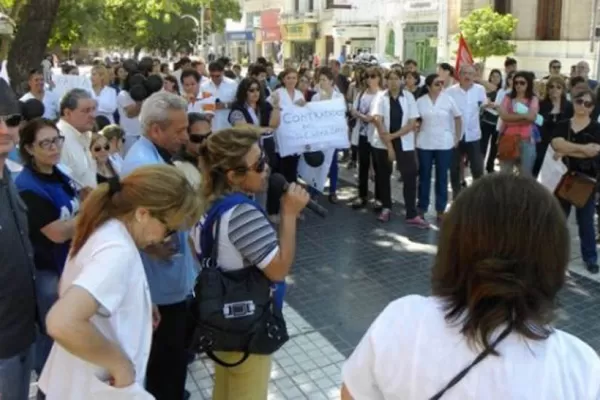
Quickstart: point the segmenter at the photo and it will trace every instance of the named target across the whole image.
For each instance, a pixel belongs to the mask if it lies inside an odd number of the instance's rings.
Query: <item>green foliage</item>
[[[491,56],[501,56],[513,53],[516,49],[516,45],[509,43],[515,30],[518,22],[517,18],[509,14],[503,15],[496,12],[490,7],[485,7],[474,11],[464,18],[459,23],[459,28],[468,44],[474,58],[481,58],[485,59]]]
[[[65,50],[76,44],[113,49],[145,48],[151,50],[159,50],[164,52],[190,46],[196,39],[196,26],[190,19],[181,19],[180,15],[188,14],[200,19],[200,11],[203,6],[211,10],[211,21],[207,21],[204,28],[205,34],[222,31],[227,18],[239,19],[241,15],[237,0],[147,0],[139,2],[128,0],[62,0],[61,5],[49,45],[59,45]],[[15,1],[13,0],[0,0],[0,6],[2,1]]]

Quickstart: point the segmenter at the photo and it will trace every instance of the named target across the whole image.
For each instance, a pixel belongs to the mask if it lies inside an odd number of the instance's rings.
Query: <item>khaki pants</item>
[[[246,361],[239,366],[228,368],[215,363],[215,381],[213,393],[213,400],[266,400],[268,395],[268,386],[270,377],[272,360],[271,355],[250,355]],[[234,352],[215,352],[215,355],[220,359],[231,364],[237,361],[242,357],[242,353]]]

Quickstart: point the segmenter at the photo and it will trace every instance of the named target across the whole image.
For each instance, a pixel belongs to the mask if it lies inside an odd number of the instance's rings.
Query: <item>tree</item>
[[[8,73],[11,78],[11,84],[17,93],[21,93],[21,83],[25,81],[30,69],[39,67],[44,55],[46,48],[58,10],[60,4],[60,0],[30,0],[24,4],[19,12],[17,30],[12,44],[8,54]]]
[[[517,18],[509,14],[502,15],[496,12],[490,7],[480,8],[475,10],[459,22],[460,31],[463,35],[468,44],[474,58],[482,58],[484,62],[489,56],[503,56],[515,52],[516,46],[510,42],[518,22]]]

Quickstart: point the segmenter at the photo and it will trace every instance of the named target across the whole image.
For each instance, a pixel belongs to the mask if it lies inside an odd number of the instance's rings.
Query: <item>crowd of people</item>
[[[29,72],[29,90],[18,102],[4,81],[0,80],[0,153],[2,164],[0,231],[10,254],[3,254],[4,282],[0,287],[0,398],[26,400],[31,370],[39,375],[39,398],[67,400],[87,398],[81,393],[128,394],[133,398],[186,399],[185,381],[188,362],[194,359],[199,317],[193,313],[206,290],[200,267],[210,254],[224,272],[261,271],[254,283],[264,280],[282,300],[295,251],[296,224],[315,189],[298,184],[298,165],[303,154],[279,156],[277,143],[283,113],[288,108],[342,98],[346,100],[349,149],[336,149],[329,170],[328,202],[337,204],[338,168],[358,169],[358,197],[350,204],[355,210],[371,206],[383,224],[392,218],[392,176],[396,168],[403,188],[406,224],[424,230],[449,218],[454,231],[447,229],[441,257],[452,258],[451,244],[455,234],[474,235],[461,219],[475,207],[509,207],[520,214],[530,201],[501,203],[525,188],[540,205],[514,223],[533,236],[534,223],[554,224],[566,230],[565,217],[575,207],[583,260],[590,273],[599,273],[594,223],[600,142],[599,108],[587,64],[579,63],[581,73],[568,79],[560,74],[561,63],[552,60],[548,76],[539,83],[531,72],[518,70],[516,59],[506,59],[505,71],[493,70],[484,78],[481,66],[440,64],[437,72],[423,77],[413,59],[386,69],[376,65],[343,65],[334,60],[318,68],[286,66],[277,74],[273,65],[260,57],[246,72],[226,58],[208,63],[183,57],[173,68],[154,59],[92,66],[90,90],[76,87],[58,99],[52,92],[52,78],[43,67]],[[257,351],[225,346],[208,351],[216,361],[214,398],[218,400],[266,399],[273,352],[285,341],[283,337]],[[555,281],[539,289],[545,294],[538,307],[522,299],[503,303],[507,310],[516,308],[514,331],[534,340],[546,340],[550,333],[527,326],[527,319],[547,311],[563,281],[565,237],[555,234],[547,243],[556,243]],[[545,155],[549,148],[577,178],[593,182],[594,189],[581,201],[566,190],[553,195],[532,181],[544,167]],[[396,398],[373,395],[376,385],[359,371],[371,364],[374,350],[362,342],[345,373],[344,398]],[[511,256],[514,244],[532,271],[520,277],[526,290],[545,284],[534,280],[547,257],[527,252],[520,243],[494,241],[506,246],[497,256],[491,243],[484,250],[497,257]],[[451,265],[437,262],[434,294],[453,304],[447,319],[457,321],[467,302],[444,283]],[[481,269],[490,268],[491,279],[505,273],[518,274],[516,266],[482,262]],[[486,327],[481,344],[489,348],[489,333],[511,319],[510,312]],[[280,318],[281,301],[275,301],[264,312],[269,325]],[[285,194],[268,180],[270,174],[280,174],[290,184]],[[494,174],[468,191],[470,196],[457,196],[467,187],[467,167],[473,180]],[[466,336],[478,342],[477,322],[471,322]],[[428,217],[433,176],[435,223]],[[481,224],[509,223],[477,214]],[[369,180],[374,180],[373,200],[369,201]],[[458,207],[449,206],[449,187]],[[255,307],[241,307],[247,318]],[[496,233],[510,235],[509,227]],[[508,210],[501,214],[514,221]],[[477,198],[483,190],[489,198]],[[539,324],[551,323],[545,316]]]

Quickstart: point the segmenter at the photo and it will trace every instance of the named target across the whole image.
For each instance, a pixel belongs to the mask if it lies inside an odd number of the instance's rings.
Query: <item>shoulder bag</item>
[[[215,362],[225,367],[234,367],[243,363],[252,354],[271,354],[278,350],[289,338],[286,325],[280,308],[274,306],[272,295],[272,283],[257,266],[251,266],[236,270],[225,270],[218,265],[218,243],[221,216],[235,205],[254,202],[249,199],[243,199],[241,194],[234,194],[225,198],[225,204],[216,204],[212,206],[203,225],[201,235],[201,249],[200,262],[202,267],[194,289],[196,313],[196,327],[192,343],[192,350],[205,353]],[[225,362],[217,357],[215,351],[236,352],[242,353],[241,359],[233,363]],[[215,229],[214,239],[212,233],[213,225]]]
[[[590,198],[595,193],[597,182],[594,178],[580,172],[571,170],[571,167],[569,161],[569,157],[566,157],[566,162],[568,170],[561,178],[556,188],[555,193],[556,196],[561,199],[568,202],[578,208],[582,208],[587,204]],[[567,141],[571,141],[571,137],[572,127],[570,121]]]

